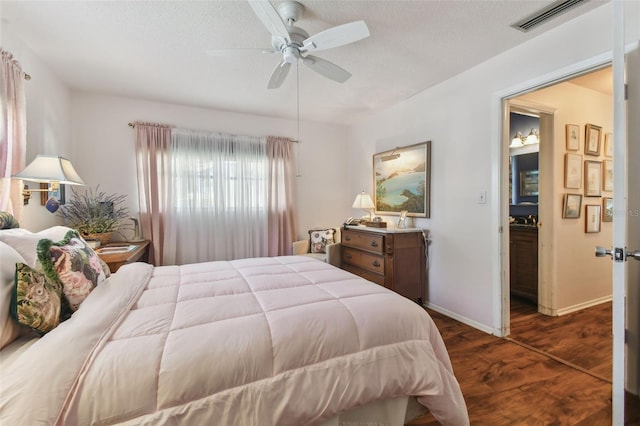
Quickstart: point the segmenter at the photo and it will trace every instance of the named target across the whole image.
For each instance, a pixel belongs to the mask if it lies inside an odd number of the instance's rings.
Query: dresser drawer
[[[349,230],[342,230],[341,243],[342,246],[351,247],[358,249],[376,253],[384,253],[384,236]]]
[[[341,268],[345,270],[377,284],[383,286],[385,285],[384,281],[385,277],[383,275],[379,275],[363,269],[347,264],[342,263]]]
[[[364,270],[372,272],[376,274],[384,276],[385,270],[385,261],[383,256],[348,247],[342,247],[341,250],[342,263],[355,266]]]

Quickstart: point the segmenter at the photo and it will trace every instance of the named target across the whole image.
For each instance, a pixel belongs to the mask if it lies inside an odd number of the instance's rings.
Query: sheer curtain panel
[[[1,65],[0,76],[0,211],[10,211],[20,222],[22,218],[23,205],[21,195],[22,181],[10,178],[12,174],[17,173],[25,167],[26,143],[26,103],[23,84],[25,75],[18,62],[14,59],[12,54],[0,48]]]
[[[250,257],[267,256],[267,204],[268,198],[267,183],[268,165],[265,138],[183,129],[174,129],[172,133],[171,154],[172,177],[169,192],[173,194],[170,212],[166,219],[168,233],[177,244],[165,248],[165,264],[180,264],[216,260],[227,260]]]

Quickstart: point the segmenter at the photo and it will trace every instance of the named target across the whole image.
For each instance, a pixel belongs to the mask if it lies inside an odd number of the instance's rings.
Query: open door
[[[635,2],[613,1],[614,46],[613,51],[614,100],[614,185],[613,240],[611,249],[596,248],[596,256],[610,255],[613,262],[613,348],[612,424],[621,425],[637,419],[638,413],[632,411],[631,407],[638,407],[640,364],[640,88],[640,47],[637,40],[634,45],[625,47],[625,29],[630,34],[638,34],[640,18]],[[629,398],[625,417],[625,394]]]

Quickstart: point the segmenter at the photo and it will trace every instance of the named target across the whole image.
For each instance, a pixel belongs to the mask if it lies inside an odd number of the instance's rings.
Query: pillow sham
[[[21,228],[4,230],[0,230],[0,240],[10,246],[20,254],[24,258],[24,263],[32,267],[36,267],[36,263],[38,259],[37,254],[37,248],[38,242],[42,239],[50,239],[54,241],[58,241],[64,238],[66,234],[71,228],[63,226],[54,226],[35,233]]]
[[[309,230],[310,241],[309,248],[311,253],[326,253],[326,245],[335,243],[334,237],[336,230],[333,228],[326,229]]]
[[[17,321],[11,316],[11,309],[12,297],[14,286],[16,263],[20,262],[24,262],[22,256],[7,244],[0,242],[0,350],[12,342],[21,334],[21,328]]]
[[[105,264],[99,257],[86,243],[75,230],[69,230],[61,241],[55,242],[49,239],[39,240],[37,252],[39,261],[47,278],[52,281],[62,283],[62,292],[69,304],[71,310],[75,312],[94,288],[105,280],[108,276],[103,269]]]
[[[19,224],[16,218],[11,214],[7,212],[1,211],[0,212],[0,230],[4,229],[8,229],[19,228]]]
[[[19,323],[27,326],[42,335],[54,329],[61,322],[62,300],[62,290],[59,283],[49,279],[42,273],[22,263],[17,263],[16,268],[14,293],[11,308],[12,315]]]

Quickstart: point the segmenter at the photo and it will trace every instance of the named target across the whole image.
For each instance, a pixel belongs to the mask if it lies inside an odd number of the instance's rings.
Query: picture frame
[[[603,197],[603,201],[602,220],[604,222],[612,222],[613,220],[613,198],[609,197]]]
[[[613,134],[611,133],[605,133],[604,144],[604,153],[606,157],[613,157],[613,147],[614,149],[613,142]]]
[[[582,204],[582,194],[564,194],[563,211],[563,218],[579,218],[580,216]]]
[[[539,196],[539,170],[527,170],[520,172],[520,196],[522,197]]]
[[[585,188],[585,196],[590,197],[597,197],[601,196],[602,180],[603,171],[602,170],[602,162],[599,161],[585,160],[584,182]]]
[[[601,218],[600,214],[601,206],[599,205],[585,205],[586,212],[585,219],[585,233],[599,233],[601,225]]]
[[[401,215],[402,210],[407,210],[406,216],[430,218],[430,180],[431,140],[416,144],[397,148],[379,153],[373,155],[373,175],[375,190],[374,199],[375,213],[382,215]]]
[[[566,124],[565,128],[566,132],[566,149],[570,151],[579,151],[580,145],[580,126],[573,124]]]
[[[40,192],[41,196],[41,205],[45,207],[49,198],[53,197],[57,199],[60,205],[65,204],[65,185],[60,184],[57,191],[46,191],[50,184],[44,183],[40,183],[40,188],[42,191]]]
[[[565,153],[565,165],[564,184],[565,188],[570,189],[580,189],[582,184],[582,155],[578,154],[570,153]]]
[[[397,228],[402,229],[406,228],[406,219],[408,212],[407,210],[403,210],[400,212],[400,216],[398,220],[397,227]]]
[[[592,124],[585,124],[585,155],[599,156],[600,154],[601,137],[602,127]]]
[[[603,191],[609,192],[613,191],[613,160],[603,160]]]

